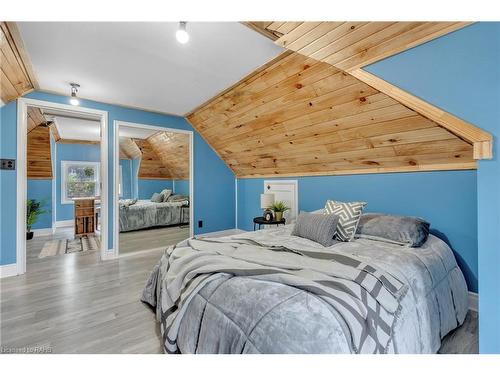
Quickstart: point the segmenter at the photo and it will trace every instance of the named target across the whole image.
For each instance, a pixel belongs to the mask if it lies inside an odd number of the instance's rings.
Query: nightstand
[[[256,229],[256,225],[258,225],[258,229],[260,230],[262,225],[274,225],[279,226],[280,224],[285,225],[286,221],[285,218],[279,221],[271,220],[273,221],[267,221],[262,217],[256,217],[253,219],[254,227],[254,232]]]

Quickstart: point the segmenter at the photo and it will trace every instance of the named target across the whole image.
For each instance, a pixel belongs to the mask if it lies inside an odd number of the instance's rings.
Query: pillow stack
[[[353,239],[366,202],[341,202],[330,200],[326,201],[324,215],[333,215],[338,216],[338,221],[336,229],[335,239],[345,242],[349,242]]]

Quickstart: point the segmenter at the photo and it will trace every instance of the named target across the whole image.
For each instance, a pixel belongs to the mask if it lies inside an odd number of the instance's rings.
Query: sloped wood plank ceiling
[[[360,69],[363,66],[463,27],[468,23],[424,22],[247,22],[246,25],[268,37],[289,50],[216,97],[188,114],[187,118],[230,167],[237,177],[253,177],[398,172],[426,170],[476,169],[475,159],[491,157],[491,135],[390,85]]]
[[[133,139],[125,137],[120,137],[120,159],[130,159],[141,158],[138,177],[142,179],[189,179],[189,135],[170,132],[158,132],[145,139]]]
[[[274,22],[266,26],[266,31],[282,36],[275,42],[280,46],[318,60],[326,62],[342,70],[347,71],[356,69],[395,54],[463,27],[469,24],[465,22]]]
[[[188,116],[188,120],[212,146],[238,177],[317,175],[425,170],[458,169],[471,169],[476,167],[471,145],[435,123],[354,77],[326,63],[295,53],[286,52],[225,93]]]
[[[169,171],[172,179],[189,179],[189,136],[185,134],[169,132],[158,132],[146,139],[151,145],[163,164]]]
[[[34,74],[20,38],[17,28],[13,22],[0,22],[0,100],[6,103],[19,97],[28,92],[38,87]]]

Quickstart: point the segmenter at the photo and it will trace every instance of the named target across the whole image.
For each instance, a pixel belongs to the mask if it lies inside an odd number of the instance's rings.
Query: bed
[[[119,212],[119,218],[120,232],[124,232],[162,226],[189,224],[189,204],[187,201],[175,202],[164,202],[158,203],[147,200],[139,200],[131,205],[120,203]]]
[[[421,248],[413,248],[367,239],[357,239],[351,242],[340,242],[326,248],[313,241],[291,235],[292,225],[283,227],[211,239],[189,239],[167,249],[153,271],[143,292],[142,300],[153,307],[161,327],[163,349],[167,353],[437,353],[443,336],[463,323],[468,309],[468,299],[466,283],[450,248],[440,239],[431,234]]]

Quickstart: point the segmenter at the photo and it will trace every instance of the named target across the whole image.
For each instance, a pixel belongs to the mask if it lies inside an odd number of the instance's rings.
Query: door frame
[[[26,271],[26,211],[27,189],[27,112],[28,105],[42,109],[65,111],[71,113],[79,113],[85,115],[93,115],[100,118],[101,136],[100,148],[101,178],[101,246],[100,253],[101,259],[106,259],[108,243],[108,112],[84,107],[27,98],[17,98],[17,184],[16,203],[17,207],[16,230],[16,262],[17,274],[24,274]]]
[[[146,124],[129,122],[118,120],[114,120],[113,124],[114,150],[114,165],[113,188],[113,224],[114,228],[113,233],[113,245],[114,257],[120,256],[119,251],[119,189],[118,185],[119,179],[119,162],[120,158],[119,153],[119,132],[120,126],[124,126],[157,131],[164,131],[185,134],[189,135],[189,207],[190,221],[189,223],[190,237],[194,236],[194,165],[194,135],[193,131]]]

